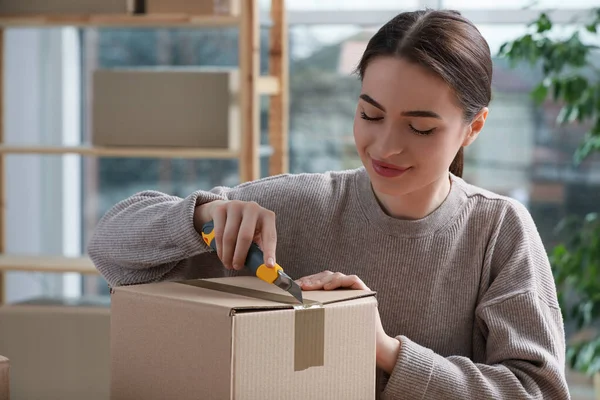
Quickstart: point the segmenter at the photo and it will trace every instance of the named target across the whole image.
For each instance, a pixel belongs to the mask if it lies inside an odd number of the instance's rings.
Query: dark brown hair
[[[357,72],[362,80],[369,62],[377,57],[386,56],[400,57],[424,67],[441,77],[453,90],[459,104],[464,111],[465,122],[471,122],[482,109],[488,106],[491,99],[492,61],[488,44],[474,24],[455,11],[426,9],[412,12],[401,13],[384,25],[370,40],[357,68]],[[454,175],[462,176],[464,158],[462,146],[449,168]]]

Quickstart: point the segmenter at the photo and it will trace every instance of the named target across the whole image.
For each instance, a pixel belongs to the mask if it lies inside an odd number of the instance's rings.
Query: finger
[[[255,234],[258,215],[256,211],[246,208],[244,213],[242,214],[241,221],[237,237],[237,242],[235,246],[235,251],[234,251],[232,264],[234,269],[239,270],[244,268],[249,249]]]
[[[340,274],[336,273],[328,283],[324,285],[324,290],[331,290],[339,288],[347,288],[355,290],[369,290],[362,280],[355,275],[348,275]]]
[[[331,275],[330,275],[325,278],[325,282],[323,284],[323,288],[326,290],[333,290],[342,287],[344,281],[345,275],[339,272],[337,272]]]
[[[318,290],[322,289],[324,284],[330,280],[333,272],[327,270],[316,274],[301,278],[299,284],[303,289],[310,290]]]
[[[226,221],[223,235],[222,256],[221,261],[227,269],[232,269],[233,257],[242,216],[241,211],[235,207],[228,207]]]
[[[213,209],[211,217],[213,221],[214,227],[215,243],[218,257],[222,260],[223,238],[224,233],[227,214],[225,207],[219,206]]]
[[[269,267],[274,267],[276,262],[276,247],[277,243],[276,222],[275,213],[265,210],[261,213],[260,222],[259,220],[261,241],[265,264]]]

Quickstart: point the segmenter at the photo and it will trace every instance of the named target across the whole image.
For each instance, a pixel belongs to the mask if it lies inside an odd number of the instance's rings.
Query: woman
[[[351,171],[275,176],[231,188],[217,187],[209,192],[198,191],[183,199],[152,191],[141,192],[117,204],[103,217],[89,246],[89,255],[111,286],[157,281],[243,274],[243,262],[251,240],[259,242],[269,266],[279,263],[306,290],[367,287],[378,292],[380,318],[377,325],[377,364],[382,376],[379,394],[388,399],[564,399],[569,397],[564,375],[564,332],[553,279],[543,245],[528,211],[517,202],[466,183],[462,178],[463,148],[471,144],[483,129],[491,96],[492,64],[489,47],[474,25],[454,11],[425,11],[402,13],[383,26],[370,41],[357,69],[362,83],[354,124],[355,142],[364,167]],[[213,257],[199,235],[202,224],[211,220],[215,223],[218,257]]]

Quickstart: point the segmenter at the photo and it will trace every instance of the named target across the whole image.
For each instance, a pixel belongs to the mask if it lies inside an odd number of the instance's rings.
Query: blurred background
[[[502,44],[522,36],[543,9],[554,9],[553,20],[558,26],[554,37],[569,37],[577,26],[573,21],[599,3],[595,0],[547,1],[504,0],[500,1],[450,0],[286,0],[289,29],[289,131],[290,173],[315,172],[353,168],[361,165],[353,145],[352,126],[359,82],[353,71],[367,43],[377,28],[401,11],[424,7],[457,9],[476,24],[490,44],[494,60],[493,100],[487,125],[475,144],[466,151],[466,181],[517,199],[529,207],[549,252],[558,242],[555,227],[566,216],[587,214],[600,211],[600,157],[592,155],[580,165],[573,164],[573,155],[589,127],[575,124],[562,126],[556,122],[561,106],[550,100],[537,104],[530,93],[543,76],[541,68],[522,64],[515,67],[498,54]],[[76,145],[90,142],[89,107],[92,73],[96,68],[162,66],[236,66],[238,62],[238,36],[235,29],[221,28],[53,28],[8,28],[4,35],[4,140],[6,144]],[[115,203],[141,190],[154,189],[181,196],[217,185],[236,185],[239,181],[237,160],[190,160],[84,157],[76,155],[12,155],[6,155],[6,253],[18,253],[78,256],[85,253],[86,244],[99,218]],[[95,275],[8,272],[6,278],[6,300],[10,303],[40,296],[107,296],[107,282]],[[268,29],[261,30],[261,71],[268,72]],[[262,143],[267,144],[268,99],[261,99]],[[600,45],[599,34],[582,35],[584,43]],[[261,15],[268,15],[270,2],[261,0]],[[268,157],[263,157],[261,174],[266,177]],[[600,54],[594,56],[600,66]]]

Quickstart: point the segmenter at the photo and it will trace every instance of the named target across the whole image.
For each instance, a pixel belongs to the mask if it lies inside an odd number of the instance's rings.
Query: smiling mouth
[[[409,168],[405,168],[397,166],[393,164],[386,163],[375,159],[373,159],[374,162],[380,166],[385,168],[398,170],[400,171],[404,171],[408,169]]]
[[[373,169],[378,175],[389,178],[393,177],[397,177],[403,174],[412,167],[402,167],[380,161],[376,160],[377,159],[372,159],[372,163]]]

